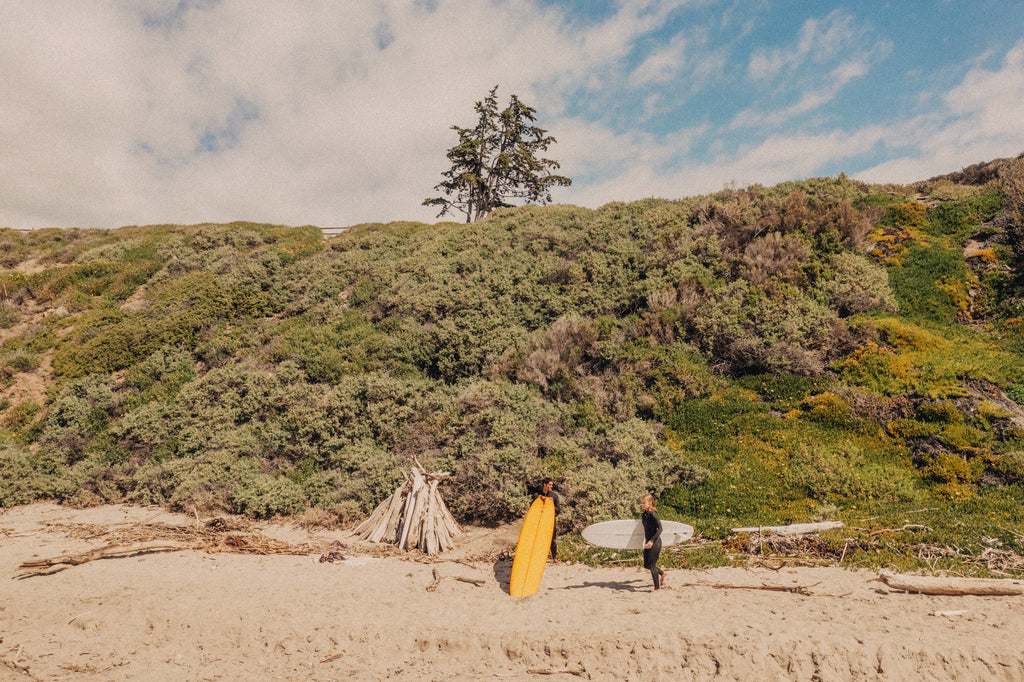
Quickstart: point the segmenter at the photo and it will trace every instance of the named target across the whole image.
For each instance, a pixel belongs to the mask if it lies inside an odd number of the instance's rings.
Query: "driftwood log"
[[[311,544],[292,545],[268,538],[256,533],[236,531],[245,523],[216,517],[207,522],[204,527],[172,526],[161,524],[133,524],[129,527],[112,529],[91,524],[65,526],[69,535],[83,539],[103,539],[109,541],[104,546],[75,554],[63,555],[51,558],[29,560],[19,565],[20,572],[18,579],[53,574],[91,561],[132,557],[149,554],[184,551],[201,551],[209,553],[239,553],[265,555],[306,555],[319,548]]]
[[[783,526],[765,526],[738,528],[731,529],[733,533],[758,533],[763,535],[768,534],[791,536],[807,534],[832,529],[843,527],[843,523],[838,521],[827,521],[825,522],[794,524]]]
[[[990,596],[1011,596],[1024,594],[1024,581],[1008,579],[992,579],[936,577],[896,574],[886,571],[881,571],[878,578],[890,588],[921,594],[963,596],[969,595]]]
[[[450,472],[434,472],[428,473],[418,466],[414,466],[404,482],[392,495],[377,506],[367,519],[362,522],[353,532],[359,538],[377,543],[393,543],[405,550],[416,548],[430,556],[454,548],[454,538],[461,534],[461,529],[447,508],[438,489],[441,480],[450,476]]]
[[[815,583],[808,586],[783,586],[763,584],[759,585],[725,584],[717,583],[698,582],[696,583],[680,583],[677,587],[707,587],[717,589],[742,589],[776,591],[803,595],[806,596],[846,596],[844,595],[816,595],[810,591],[810,587],[815,587],[821,583]]]
[[[98,559],[117,558],[124,558],[146,554],[182,551],[191,548],[187,546],[149,543],[132,547],[125,547],[110,545],[74,555],[64,555],[52,558],[26,561],[19,565],[19,569],[23,572],[20,578],[51,574]]]

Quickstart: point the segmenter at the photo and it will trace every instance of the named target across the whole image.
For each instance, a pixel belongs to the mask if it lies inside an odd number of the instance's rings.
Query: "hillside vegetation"
[[[1006,551],[1021,549],[1024,454],[1024,158],[998,160],[910,186],[876,186],[839,177],[729,190],[694,198],[613,203],[594,210],[562,205],[503,209],[475,224],[364,223],[324,242],[318,229],[249,224],[0,231],[0,504],[8,506],[45,498],[83,505],[128,500],[208,513],[226,511],[266,518],[320,509],[343,522],[359,518],[394,490],[413,461],[456,474],[441,490],[459,520],[494,524],[519,517],[531,501],[531,482],[550,474],[567,497],[566,530],[607,518],[636,516],[639,495],[649,490],[662,499],[662,516],[691,522],[706,538],[725,538],[731,527],[838,518],[860,526],[920,525],[915,541]]]

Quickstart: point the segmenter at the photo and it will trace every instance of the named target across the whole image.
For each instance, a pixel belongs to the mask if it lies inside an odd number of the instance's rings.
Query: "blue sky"
[[[244,220],[339,227],[369,221],[434,220],[434,211],[420,205],[446,169],[445,151],[456,141],[449,125],[473,123],[473,104],[497,83],[502,104],[512,92],[538,110],[539,123],[559,140],[549,152],[575,184],[555,191],[555,201],[586,206],[650,197],[679,198],[736,186],[842,173],[873,182],[913,182],[981,161],[1024,153],[1024,4],[1019,0],[927,0],[832,2],[801,0],[311,0],[284,2],[261,0],[10,0],[0,10],[0,227],[87,226]]]

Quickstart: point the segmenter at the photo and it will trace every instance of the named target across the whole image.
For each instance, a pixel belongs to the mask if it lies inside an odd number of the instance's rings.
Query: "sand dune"
[[[84,510],[41,504],[0,511],[0,569],[6,577],[0,588],[0,680],[251,680],[274,679],[329,680],[705,680],[1024,680],[1024,619],[1020,597],[934,597],[891,592],[870,573],[828,568],[672,571],[668,589],[653,593],[649,575],[637,567],[599,568],[560,564],[548,566],[538,595],[520,600],[506,595],[509,561],[493,558],[514,542],[517,529],[472,529],[451,554],[432,564],[396,556],[374,556],[374,548],[350,542],[341,531],[306,531],[290,525],[260,523],[259,532],[282,541],[322,546],[336,540],[346,543],[339,563],[318,562],[319,554],[262,556],[185,551],[96,560],[51,575],[20,578],[22,562],[94,549],[103,541],[79,539],[66,524],[97,524],[99,530],[140,523],[195,524],[196,519],[151,508],[118,505]],[[804,587],[809,594],[755,589],[716,589],[710,585]]]

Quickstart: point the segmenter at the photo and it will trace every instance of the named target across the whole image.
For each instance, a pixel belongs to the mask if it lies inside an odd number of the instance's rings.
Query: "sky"
[[[244,221],[328,227],[400,220],[436,221],[437,208],[421,206],[448,167],[446,151],[458,141],[451,125],[473,126],[475,105],[496,85],[502,107],[513,93],[537,111],[537,124],[558,140],[546,153],[574,183],[553,191],[554,202],[590,207],[651,197],[677,199],[734,187],[845,174],[865,181],[908,183],[1024,151],[1024,2],[1013,0],[678,0],[0,0],[0,227],[115,227],[126,225]]]

